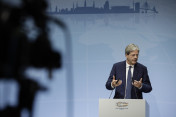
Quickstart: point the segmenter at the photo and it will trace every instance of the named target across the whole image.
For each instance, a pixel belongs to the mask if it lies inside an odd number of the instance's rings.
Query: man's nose
[[[136,58],[138,58],[138,55],[133,56]]]

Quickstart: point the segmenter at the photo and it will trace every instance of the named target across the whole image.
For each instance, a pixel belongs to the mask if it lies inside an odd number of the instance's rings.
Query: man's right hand
[[[111,83],[114,88],[122,84],[122,80],[117,81],[116,79],[115,81],[115,76],[113,74],[113,79]]]

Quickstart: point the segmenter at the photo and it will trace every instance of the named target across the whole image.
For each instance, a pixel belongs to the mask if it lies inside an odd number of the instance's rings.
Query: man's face
[[[126,58],[127,62],[130,66],[131,65],[137,64],[136,63],[138,59],[139,51],[137,50],[135,50],[129,53],[131,54],[127,55],[126,53]]]

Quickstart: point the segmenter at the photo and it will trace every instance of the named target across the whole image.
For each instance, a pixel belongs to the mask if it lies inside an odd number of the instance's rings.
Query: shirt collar
[[[126,68],[130,68],[128,67],[131,66],[133,69],[134,67],[134,65],[130,65],[126,62]]]

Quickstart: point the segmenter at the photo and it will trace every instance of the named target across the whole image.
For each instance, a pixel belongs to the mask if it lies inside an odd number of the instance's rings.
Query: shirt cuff
[[[111,88],[114,89],[114,85],[113,87],[112,82],[111,83]]]
[[[142,84],[140,88],[137,89],[142,89]]]

